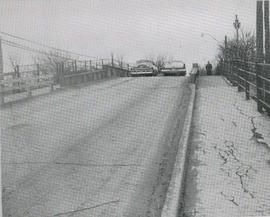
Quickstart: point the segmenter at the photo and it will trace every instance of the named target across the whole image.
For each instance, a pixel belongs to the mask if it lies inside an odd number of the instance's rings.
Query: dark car
[[[130,76],[138,76],[142,75],[149,76],[156,76],[158,74],[158,70],[154,63],[155,62],[153,62],[149,60],[140,60],[138,61],[137,61],[135,66],[133,67],[132,68],[130,72]]]
[[[180,61],[169,61],[171,62],[167,62],[163,65],[165,66],[163,68],[162,66],[161,73],[166,76],[167,75],[168,75],[185,76],[186,74],[186,67],[184,62]]]

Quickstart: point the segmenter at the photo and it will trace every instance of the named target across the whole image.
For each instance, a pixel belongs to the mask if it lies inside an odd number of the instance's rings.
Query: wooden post
[[[0,39],[0,81],[1,83],[4,79],[3,72],[3,56],[2,49],[2,45],[1,36]],[[0,105],[3,105],[4,103],[4,95],[1,91],[0,96]],[[2,85],[0,82],[1,88],[0,86],[2,92]]]
[[[92,61],[90,59],[90,72],[92,69]]]
[[[74,60],[74,65],[75,73],[77,73],[77,62],[78,61]]]
[[[4,73],[3,70],[4,72],[3,60],[2,45],[2,41],[0,36],[0,81],[4,79],[3,76],[4,78],[3,73]]]
[[[246,78],[245,82],[246,96],[246,100],[249,100],[250,98],[250,92],[249,79],[249,75],[247,72],[245,78],[246,76],[245,80]]]
[[[263,8],[263,2],[261,1],[257,1],[257,7],[256,30],[256,50],[257,62],[259,63],[263,63],[264,58],[263,51]]]
[[[14,73],[15,71],[14,77],[15,79],[20,78],[20,69],[19,65],[16,65],[15,68]],[[18,89],[13,91],[16,93],[21,91],[20,88],[20,82],[19,81],[14,83],[16,84],[14,86],[16,87],[17,85]]]
[[[64,62],[61,62],[59,66],[59,70],[60,74],[59,72],[60,78],[60,85],[63,86],[65,85],[64,71],[65,65],[64,67]]]
[[[267,0],[268,1],[264,1],[264,15],[265,33],[265,63],[270,64],[270,39],[269,22],[269,1]],[[265,67],[263,74],[266,79],[270,79],[270,74],[268,66],[267,68]],[[265,93],[265,102],[269,104],[270,104],[270,94],[266,92]],[[268,91],[270,91],[270,82],[265,81],[265,89]],[[266,108],[268,114],[270,114],[270,109],[268,108]],[[267,69],[268,67],[268,71]]]
[[[101,59],[102,67],[103,70],[104,62],[103,64],[103,59]]]
[[[37,64],[37,78],[38,76],[37,83],[41,82],[40,81],[39,79],[40,75],[40,66],[41,65]]]
[[[260,91],[261,85],[261,78],[259,76],[261,73],[261,69],[259,64],[257,62],[256,65],[256,81],[257,97],[257,109],[261,114],[262,110],[262,104],[260,100],[262,99],[261,94],[261,89]]]
[[[256,75],[257,95],[257,108],[259,112],[262,112],[262,104],[260,100],[262,99],[261,94],[261,90],[259,89],[263,86],[261,84],[261,80],[260,76],[262,75],[261,66],[257,63],[262,63],[264,62],[263,45],[263,1],[257,1],[257,5],[256,22],[256,56],[257,60],[256,67]]]
[[[269,1],[264,1],[264,17],[265,33],[265,61],[266,63],[270,63],[270,40],[269,23]]]
[[[112,53],[111,58],[111,62],[113,68],[114,66],[114,57]]]
[[[234,60],[234,65],[236,72],[237,77],[238,91],[240,92],[242,89],[240,85],[241,85],[240,71],[239,68],[240,66],[238,60],[236,60],[235,62]]]

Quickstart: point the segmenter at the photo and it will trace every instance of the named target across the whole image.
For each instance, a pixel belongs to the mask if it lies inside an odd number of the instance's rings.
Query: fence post
[[[15,79],[17,78],[20,78],[20,69],[19,65],[16,65],[15,68],[14,73],[15,71],[15,77],[14,75]],[[15,86],[14,84],[12,85],[16,87],[17,85],[19,89],[15,90],[14,89],[14,93],[20,92],[20,82],[18,81],[19,82],[15,82]]]
[[[112,67],[114,67],[114,59],[113,54],[111,58]]]
[[[92,61],[91,60],[89,61],[90,65],[90,71],[92,71]]]
[[[60,76],[60,84],[61,86],[65,85],[64,69],[65,67],[64,62],[61,62],[59,69],[60,74],[59,72]]]
[[[84,63],[85,67],[85,71],[87,71],[87,63],[85,59]]]
[[[240,78],[240,74],[239,76],[240,72],[240,71],[238,67],[239,67],[239,63],[237,59],[234,64],[235,66],[233,67],[235,67],[237,79],[238,91],[239,92],[241,91],[241,87],[240,84],[241,86]]]
[[[249,77],[249,73],[247,72],[245,72],[246,76],[245,77],[245,82],[246,96],[246,100],[249,100],[250,98],[250,92],[249,79],[250,81]],[[246,62],[244,62],[244,66],[246,67],[242,68],[247,71],[248,71],[248,67],[246,66]]]
[[[260,67],[258,63],[256,61],[256,81],[257,97],[257,109],[261,114],[262,110],[262,105],[260,99],[261,101],[261,92],[260,87],[261,89],[261,84],[260,77],[259,77],[261,73],[260,72]]]
[[[235,72],[234,74],[234,60],[230,59],[230,64],[229,69],[230,67],[229,71],[230,69],[230,76],[234,86],[238,85],[237,84],[237,76]]]
[[[1,94],[0,98],[1,97],[0,101],[0,105],[3,105],[4,103],[4,94],[1,92],[0,94]]]
[[[37,77],[38,75],[37,83],[41,82],[40,81],[39,79],[40,75],[40,66],[41,65],[37,64]]]
[[[74,62],[75,73],[77,73],[77,61],[75,59]]]
[[[2,45],[2,41],[0,36],[0,81],[3,80],[4,80],[4,74],[3,76],[4,69],[3,56]]]

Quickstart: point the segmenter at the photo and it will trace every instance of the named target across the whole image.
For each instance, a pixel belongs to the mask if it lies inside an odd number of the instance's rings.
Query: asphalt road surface
[[[175,155],[178,148],[178,142],[181,130],[189,100],[190,91],[185,77],[140,77],[136,78],[121,78],[102,82],[82,87],[76,87],[6,106],[1,109],[2,177],[2,189],[3,211],[5,217],[50,217],[54,216],[83,217],[158,216],[163,203],[169,182]]]

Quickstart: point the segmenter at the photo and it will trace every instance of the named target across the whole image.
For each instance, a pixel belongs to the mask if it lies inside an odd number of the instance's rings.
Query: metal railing
[[[270,116],[270,64],[258,63],[240,60],[234,60],[232,61],[226,61],[220,62],[222,74],[234,85],[238,87],[238,91],[244,91],[246,96],[247,101],[251,97],[256,100],[257,104],[257,108],[259,112],[263,112],[263,108]]]

